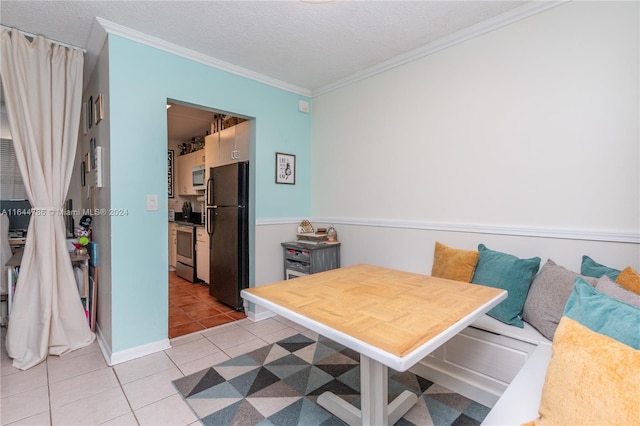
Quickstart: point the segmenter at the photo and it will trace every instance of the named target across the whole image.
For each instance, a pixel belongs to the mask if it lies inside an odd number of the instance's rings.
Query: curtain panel
[[[29,200],[33,208],[6,337],[6,348],[15,368],[27,369],[41,362],[49,355],[63,355],[68,352],[89,345],[95,338],[86,319],[77,288],[66,244],[65,219],[62,213],[71,177],[78,138],[82,99],[83,51],[65,47],[39,36],[30,40],[17,30],[2,27],[0,71],[9,121],[17,160]]]

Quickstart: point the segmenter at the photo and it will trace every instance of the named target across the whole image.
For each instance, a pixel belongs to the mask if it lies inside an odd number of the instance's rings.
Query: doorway
[[[169,277],[168,281],[169,311],[168,336],[173,338],[245,318],[246,314],[237,311],[217,300],[209,294],[209,238],[206,232],[205,203],[205,194],[203,190],[193,188],[191,178],[193,169],[206,163],[210,166],[211,162],[205,160],[212,150],[204,148],[224,129],[232,127],[244,119],[208,109],[172,101],[167,101],[167,138],[169,178],[168,203],[169,229]],[[181,257],[177,255],[177,229],[186,226],[193,225],[194,232],[193,263],[190,273],[184,273]]]

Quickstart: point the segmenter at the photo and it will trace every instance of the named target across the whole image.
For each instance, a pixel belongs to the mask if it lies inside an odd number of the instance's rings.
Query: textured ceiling
[[[34,34],[41,34],[51,39],[82,48],[91,48],[89,41],[97,18],[143,33],[297,88],[310,94],[397,57],[438,41],[482,22],[526,5],[524,1],[229,1],[24,1],[2,0],[0,4],[0,24]]]

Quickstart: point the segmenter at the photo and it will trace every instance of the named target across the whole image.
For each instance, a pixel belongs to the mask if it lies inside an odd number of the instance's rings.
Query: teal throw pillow
[[[616,280],[621,271],[616,269],[611,268],[596,262],[588,256],[584,255],[582,258],[581,271],[581,275],[586,275],[584,276],[599,278],[605,275],[612,279],[614,281]]]
[[[610,337],[636,349],[640,349],[640,309],[610,297],[598,291],[578,276],[575,281],[574,288],[565,306],[564,315],[580,323],[593,331]]]
[[[488,315],[504,323],[522,328],[525,327],[521,318],[524,305],[532,280],[539,268],[541,260],[538,256],[530,259],[521,259],[512,255],[488,249],[483,243],[478,245],[479,257],[472,283],[508,290],[508,297],[489,311]]]

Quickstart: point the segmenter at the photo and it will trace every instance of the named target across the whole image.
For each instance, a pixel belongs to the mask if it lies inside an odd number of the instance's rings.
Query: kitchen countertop
[[[185,220],[183,213],[179,212],[175,212],[174,220],[169,220],[169,222],[175,222],[176,224],[185,226],[192,225],[196,226],[200,225],[204,225],[201,212],[193,211],[189,217],[189,220]]]
[[[204,224],[202,223],[198,223],[187,221],[173,221],[179,226],[193,226],[195,227],[200,226],[204,226]]]

